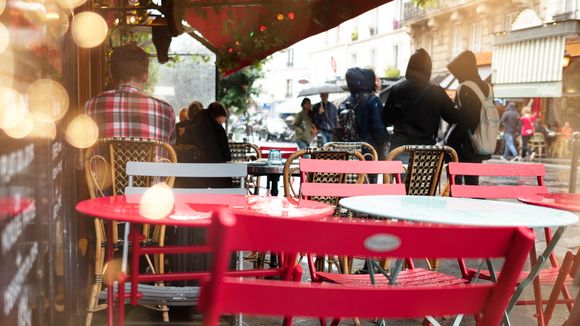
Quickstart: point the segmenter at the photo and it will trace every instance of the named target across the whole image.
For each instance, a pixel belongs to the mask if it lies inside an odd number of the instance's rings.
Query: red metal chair
[[[448,166],[448,175],[451,183],[450,196],[454,197],[469,198],[502,199],[514,199],[527,195],[531,195],[548,192],[543,179],[546,174],[544,164],[499,164],[457,163],[451,162]],[[516,305],[536,305],[536,316],[541,325],[547,324],[549,315],[545,316],[543,312],[543,304],[550,306],[556,303],[560,304],[564,303],[568,305],[569,311],[574,300],[566,286],[561,286],[560,291],[565,299],[557,301],[558,295],[549,300],[542,299],[541,288],[540,284],[555,284],[560,270],[559,264],[553,252],[550,256],[551,266],[542,270],[534,280],[534,294],[535,300],[518,300]],[[516,185],[460,185],[455,183],[455,176],[513,177],[519,178]],[[536,249],[530,251],[530,262],[532,266],[536,264],[538,260]],[[546,243],[550,242],[553,237],[550,228],[544,228]],[[466,269],[465,264],[461,264],[462,273],[474,275],[475,271]],[[522,272],[518,280],[518,284],[528,277],[528,272]],[[489,278],[489,275],[483,274],[479,278]],[[568,276],[567,283],[571,282],[572,278]]]
[[[269,156],[269,151],[272,150],[279,150],[283,159],[287,159],[291,154],[298,150],[298,146],[286,146],[288,147],[280,146],[259,146],[259,151],[261,155],[261,158],[268,158]]]
[[[533,232],[524,228],[487,228],[388,224],[365,220],[355,222],[343,221],[311,221],[291,219],[273,219],[234,215],[226,210],[214,214],[212,242],[216,248],[211,280],[202,286],[199,307],[204,314],[204,326],[217,325],[221,313],[244,313],[260,315],[343,317],[365,317],[405,318],[465,314],[476,314],[480,325],[497,326],[500,322],[518,276],[533,242]],[[505,258],[504,270],[496,283],[464,284],[444,286],[437,284],[424,284],[416,286],[370,286],[363,284],[346,286],[337,284],[303,283],[230,277],[226,274],[231,253],[239,250],[274,251],[291,253],[310,252],[355,256],[434,257],[500,257]],[[302,274],[301,265],[296,265],[294,276]],[[326,234],[324,238],[317,236],[322,233]],[[268,238],[262,235],[268,231]]]

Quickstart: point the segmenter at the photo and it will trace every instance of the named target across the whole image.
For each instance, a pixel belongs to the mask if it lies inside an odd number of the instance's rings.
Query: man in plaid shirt
[[[85,105],[86,113],[94,119],[99,129],[99,138],[120,137],[134,137],[159,140],[171,144],[175,144],[175,130],[176,117],[173,108],[167,102],[145,95],[141,91],[148,76],[149,59],[146,52],[135,44],[128,44],[114,48],[111,57],[111,74],[117,86],[114,90],[106,91],[88,100]]]

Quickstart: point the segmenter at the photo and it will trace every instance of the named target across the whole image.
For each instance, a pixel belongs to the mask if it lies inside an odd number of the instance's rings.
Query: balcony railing
[[[424,9],[420,7],[418,7],[412,2],[405,2],[404,5],[403,19],[406,20],[410,20],[418,18],[425,15],[426,13]]]

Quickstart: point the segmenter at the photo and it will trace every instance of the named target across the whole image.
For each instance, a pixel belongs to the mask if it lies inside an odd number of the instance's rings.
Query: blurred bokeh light
[[[12,129],[17,127],[23,121],[27,114],[26,104],[22,95],[14,89],[6,87],[0,87],[0,128],[5,129]]]
[[[34,125],[34,118],[30,113],[26,111],[24,117],[19,124],[10,128],[4,128],[4,132],[10,137],[17,139],[21,139],[27,137],[32,132]]]
[[[72,120],[68,126],[65,133],[65,137],[67,141],[71,146],[82,149],[90,147],[95,144],[98,138],[99,131],[97,126],[93,119],[85,115],[79,115]]]
[[[166,183],[162,182],[154,185],[146,190],[140,201],[139,212],[143,217],[154,220],[162,219],[171,213],[174,207],[175,203],[174,195],[170,187]]]
[[[69,104],[69,99],[68,94],[64,87],[56,81],[49,79],[39,79],[30,86],[27,91],[30,112],[34,115],[36,119],[42,122],[53,122],[61,119],[67,112]]]
[[[82,12],[74,17],[71,26],[72,37],[78,46],[84,48],[92,48],[101,44],[106,38],[108,31],[108,27],[105,20],[98,14],[91,12]]]
[[[80,6],[86,2],[88,0],[56,0],[56,1],[62,8],[67,9],[73,9]]]

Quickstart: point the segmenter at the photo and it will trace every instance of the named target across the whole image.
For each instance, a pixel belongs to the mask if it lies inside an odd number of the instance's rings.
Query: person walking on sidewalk
[[[529,158],[530,161],[535,157],[535,153],[530,150],[528,146],[528,142],[533,135],[535,131],[534,124],[535,121],[538,117],[538,113],[532,114],[531,109],[528,105],[522,111],[522,117],[520,118],[522,125],[521,124],[522,147],[522,152],[521,156],[524,158]]]
[[[295,131],[295,139],[297,144],[300,149],[308,148],[312,142],[315,129],[313,122],[311,118],[311,109],[312,107],[310,98],[304,98],[301,103],[302,110],[296,114],[295,119],[293,124],[293,128]]]
[[[514,144],[515,135],[519,129],[520,121],[519,113],[518,113],[516,105],[514,102],[509,102],[507,108],[504,112],[501,117],[500,122],[503,128],[504,148],[504,152],[500,159],[504,160],[508,160],[511,154],[513,160],[520,160],[521,158],[518,154],[517,150]]]
[[[336,107],[333,103],[328,101],[329,93],[321,93],[320,96],[321,101],[315,104],[312,108],[312,119],[322,137],[322,143],[325,144],[329,142],[333,141],[332,136],[332,130],[336,128],[338,121],[338,111]]]

